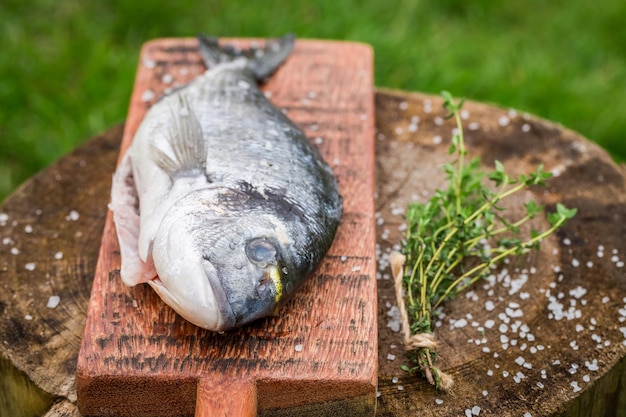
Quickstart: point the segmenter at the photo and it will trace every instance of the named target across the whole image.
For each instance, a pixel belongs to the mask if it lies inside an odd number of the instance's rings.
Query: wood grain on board
[[[327,255],[299,293],[275,316],[232,331],[217,334],[198,328],[178,316],[145,285],[129,288],[123,285],[119,277],[120,260],[118,243],[110,216],[106,222],[77,369],[78,406],[84,415],[146,416],[205,415],[262,415],[284,412],[310,414],[322,411],[336,415],[374,415],[377,372],[375,249],[373,196],[374,189],[372,52],[369,47],[353,43],[298,41],[290,58],[264,86],[274,104],[285,111],[316,142],[325,158],[333,167],[344,201],[344,213],[334,242]],[[148,107],[166,91],[191,80],[205,70],[194,39],[163,39],[149,42],[143,48],[121,149],[125,152]],[[245,48],[251,41],[240,40],[236,43]]]

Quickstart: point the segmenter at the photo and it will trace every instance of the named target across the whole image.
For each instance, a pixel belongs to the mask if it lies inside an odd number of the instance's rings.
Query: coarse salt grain
[[[148,89],[143,92],[141,96],[141,101],[144,102],[148,102],[154,99],[156,95],[153,90]]]
[[[47,302],[47,308],[53,309],[57,307],[59,305],[60,301],[60,297],[56,295],[52,295],[54,296],[50,296]]]
[[[297,344],[294,346],[294,350],[297,352],[301,352],[303,349],[303,345],[301,344]]]
[[[438,405],[440,405],[444,403],[444,401],[438,398],[436,400],[435,398],[435,403]]]

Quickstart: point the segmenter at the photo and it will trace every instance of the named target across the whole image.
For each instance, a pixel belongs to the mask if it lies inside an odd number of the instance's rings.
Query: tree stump
[[[393,313],[395,302],[386,253],[401,240],[402,210],[413,197],[424,201],[444,179],[438,165],[448,160],[447,149],[453,126],[445,117],[439,98],[428,95],[380,90],[376,93],[377,156],[377,242],[379,246],[378,315],[379,370],[377,416],[457,416],[462,415],[525,416],[626,416],[626,290],[625,261],[626,169],[613,163],[606,153],[577,134],[555,124],[511,110],[470,102],[465,103],[464,122],[468,151],[489,166],[498,158],[509,172],[527,172],[540,163],[557,174],[544,189],[533,189],[532,197],[551,208],[557,201],[580,210],[559,234],[545,241],[540,252],[519,263],[508,264],[509,275],[476,284],[473,290],[446,304],[436,335],[440,343],[440,366],[456,379],[452,393],[437,392],[419,377],[408,377],[399,367],[405,360]],[[78,416],[74,379],[75,365],[108,201],[111,175],[116,161],[123,128],[118,126],[91,140],[24,184],[0,206],[0,416]]]

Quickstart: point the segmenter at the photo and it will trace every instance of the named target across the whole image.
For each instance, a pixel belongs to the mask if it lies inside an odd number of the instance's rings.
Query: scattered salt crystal
[[[525,362],[524,358],[522,356],[518,356],[515,360],[516,363],[520,366],[522,366]]]
[[[297,344],[294,346],[294,350],[297,352],[301,352],[303,349],[303,345],[301,344]]]
[[[573,261],[571,262],[573,267],[578,267],[580,264],[580,262],[575,258],[571,260]]]
[[[387,356],[387,360],[392,361],[394,361],[396,357],[394,354],[388,354]]]
[[[8,214],[0,212],[0,225],[4,226],[8,220],[9,218]]]
[[[563,245],[567,246],[571,245],[571,240],[568,238],[564,238],[562,242],[563,244]]]
[[[142,61],[142,63],[146,68],[151,69],[155,67],[156,66],[156,62],[155,61],[148,58],[144,58]]]
[[[170,74],[164,74],[162,77],[161,81],[165,84],[169,84],[173,82],[173,76]]]
[[[525,417],[532,417],[532,415],[528,412],[527,412],[522,416]]]
[[[597,371],[599,368],[597,361],[597,359],[593,359],[593,361],[591,362],[587,361],[585,362],[585,366],[591,371]]]
[[[472,415],[477,416],[480,414],[481,408],[477,406],[474,406],[471,411],[472,411]]]
[[[154,99],[155,98],[155,94],[152,90],[148,89],[143,92],[141,96],[141,101],[144,102],[148,102]]]
[[[586,375],[584,375],[582,379],[583,379],[584,382],[588,382],[590,381],[590,377],[587,373]]]
[[[397,388],[400,392],[401,391],[405,389],[404,388],[402,385],[398,385]]]
[[[543,383],[539,381],[539,382],[536,383],[537,387],[538,387],[542,389],[544,388],[544,384]]]
[[[34,271],[36,267],[36,264],[34,262],[30,262],[26,264],[25,265],[25,269],[29,270],[30,271]]]
[[[442,137],[438,135],[437,135],[433,137],[432,142],[435,144],[440,144],[442,141]]]
[[[33,229],[31,225],[26,225],[24,229],[25,233],[32,233]]]
[[[392,306],[388,312],[387,311],[387,316],[391,318],[387,320],[387,327],[388,327],[394,332],[399,332],[401,323],[400,312],[397,306]]]
[[[609,302],[610,301],[610,297],[606,296],[604,296],[601,301],[602,301],[603,304],[605,304]]]
[[[466,409],[465,412],[465,416],[467,417],[471,417],[472,415],[472,413],[470,409]]]
[[[25,320],[29,321],[33,319],[33,316],[29,314],[26,314],[24,317]]]
[[[479,123],[475,122],[472,122],[468,124],[468,129],[472,131],[478,130],[480,127]]]
[[[139,307],[138,306],[138,304],[136,300],[134,298],[132,301],[132,306],[135,308]]]
[[[507,371],[503,371],[502,374],[504,378],[505,376],[505,378],[509,376],[509,372]]]
[[[440,126],[442,126],[444,123],[444,119],[441,117],[435,117],[434,120],[435,125]]]
[[[444,403],[444,401],[438,398],[436,400],[435,398],[435,403],[438,405],[440,405]]]
[[[54,256],[55,259],[59,260],[63,258],[63,253],[59,251],[60,252],[56,252]]]
[[[60,297],[56,295],[52,295],[54,296],[50,296],[47,302],[47,308],[53,309],[57,307],[59,305],[60,301]]]
[[[495,309],[495,305],[494,305],[493,301],[489,300],[485,303],[485,309],[488,311],[493,311]]]
[[[463,319],[460,319],[455,321],[453,326],[456,328],[462,328],[466,326],[467,324],[467,320]]]
[[[490,329],[494,327],[495,323],[495,321],[491,319],[485,320],[484,327]]]
[[[531,130],[531,126],[527,123],[524,123],[521,128],[522,131],[525,132],[529,132]]]
[[[570,290],[569,294],[577,299],[579,299],[587,293],[587,290],[584,288],[580,286],[577,286],[577,287],[571,290]]]
[[[578,392],[582,390],[583,389],[579,386],[577,381],[573,381],[569,384],[573,387],[573,392]]]
[[[408,107],[408,103],[406,101],[402,101],[401,103],[400,101],[399,108],[402,110],[406,110]]]
[[[493,375],[493,371],[492,370],[488,370],[487,373],[488,376],[492,376]]]
[[[80,215],[76,210],[71,210],[66,218],[67,221],[75,221],[79,219]]]
[[[351,268],[352,273],[353,272],[356,272],[361,271],[361,266],[355,266]]]
[[[510,121],[509,117],[505,116],[500,116],[498,120],[498,124],[501,126],[507,126],[510,122]]]
[[[398,384],[399,378],[397,377],[393,377],[392,379],[392,383],[396,384],[397,382]]]
[[[488,395],[488,391],[487,390],[483,390],[482,393],[483,396],[487,396]]]

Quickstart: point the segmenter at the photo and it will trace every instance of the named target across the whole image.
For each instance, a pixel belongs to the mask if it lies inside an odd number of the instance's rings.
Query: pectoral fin
[[[192,176],[204,173],[206,162],[206,149],[201,126],[197,117],[189,105],[188,101],[183,95],[179,93],[177,105],[171,107],[169,129],[166,135],[166,139],[172,153],[172,157],[163,150],[152,143],[150,147],[153,158],[157,165],[173,179],[179,176]]]

